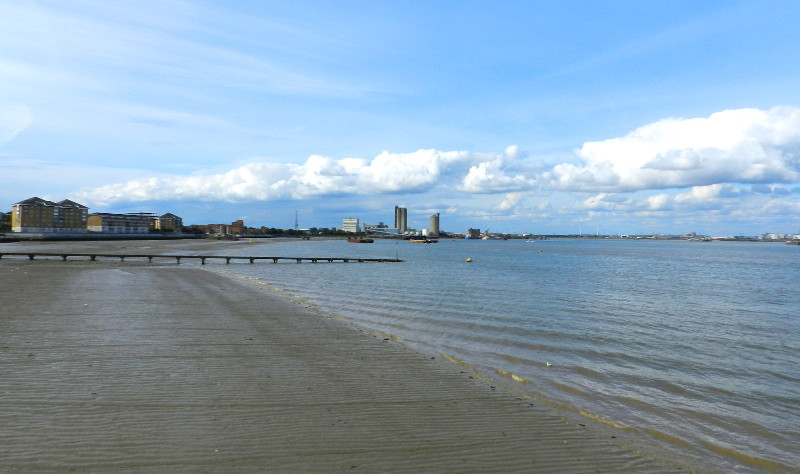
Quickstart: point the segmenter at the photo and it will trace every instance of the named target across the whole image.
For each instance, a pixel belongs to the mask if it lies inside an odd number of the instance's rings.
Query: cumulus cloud
[[[744,196],[743,185],[750,185],[749,195],[762,194],[780,195],[795,192],[782,185],[800,182],[800,109],[792,107],[775,107],[768,110],[744,109],[723,111],[704,118],[663,120],[640,127],[622,137],[586,143],[576,151],[573,162],[559,164],[546,169],[514,145],[498,153],[478,153],[424,149],[409,153],[384,152],[371,159],[357,158],[336,159],[312,154],[303,164],[262,162],[250,163],[219,174],[140,179],[81,191],[77,197],[95,205],[161,200],[258,201],[289,199],[307,199],[325,196],[440,192],[449,196],[492,193],[506,196],[495,209],[502,212],[518,208],[524,203],[523,196],[533,191],[578,193],[593,192],[594,196],[581,198],[580,208],[591,211],[623,210],[655,212],[693,203],[706,206],[721,199]],[[648,191],[655,195],[632,198]],[[682,195],[673,192],[688,189]]]
[[[646,201],[648,210],[655,211],[660,211],[670,209],[672,206],[672,199],[670,195],[664,194],[659,194],[648,197]]]
[[[716,184],[707,186],[697,186],[693,187],[687,192],[676,195],[674,199],[679,203],[687,203],[700,204],[719,199],[727,199],[741,197],[745,192],[728,184]]]
[[[22,104],[7,104],[0,107],[0,146],[4,146],[16,137],[20,133],[29,127],[33,122],[33,116],[29,108]]]
[[[463,177],[460,188],[463,191],[470,193],[491,193],[517,191],[531,188],[536,182],[536,177],[526,174],[522,171],[513,171],[516,165],[524,156],[516,146],[511,146],[506,149],[504,153],[490,156],[470,168],[467,174]]]
[[[463,151],[452,151],[446,152],[434,150],[420,150],[414,153],[402,154],[395,154],[384,152],[368,163],[362,160],[358,166],[351,167],[351,173],[357,177],[358,191],[364,193],[399,192],[421,191],[435,186],[440,178],[446,178],[446,173],[451,167],[460,163],[468,163],[475,160],[475,156]]]
[[[622,137],[596,142],[587,142],[575,153],[583,163],[578,165],[567,163],[555,166],[545,177],[555,189],[570,190],[626,192],[647,189],[681,188],[723,183],[792,183],[800,180],[800,109],[792,107],[775,107],[768,110],[744,109],[722,111],[705,118],[681,119],[667,119],[643,126]]]
[[[501,211],[507,211],[515,208],[520,201],[526,194],[522,192],[514,192],[512,193],[507,193],[504,199],[496,208],[496,210]]]
[[[706,186],[694,186],[685,191],[676,194],[660,193],[635,197],[628,193],[599,193],[584,199],[580,204],[580,208],[596,213],[601,212],[632,212],[650,214],[663,211],[692,210],[706,210],[733,207],[740,205],[747,199],[760,194],[770,194],[776,197],[783,195],[780,190],[786,189],[776,185],[774,192],[770,186],[755,186],[750,189],[742,189],[729,184],[715,184]]]
[[[370,161],[357,158],[334,159],[318,155],[311,155],[303,165],[262,162],[247,164],[224,173],[201,176],[185,176],[139,179],[125,183],[108,185],[80,191],[76,197],[97,205],[107,205],[119,202],[134,202],[160,200],[213,200],[234,201],[292,199],[299,199],[346,194],[372,194],[400,192],[417,192],[427,190],[448,181],[451,168],[465,168],[479,158],[467,152],[455,151],[420,150],[412,153],[398,154],[384,152]]]
[[[581,207],[588,210],[612,210],[617,209],[625,205],[630,203],[630,200],[620,195],[605,193],[599,193],[583,200]]]

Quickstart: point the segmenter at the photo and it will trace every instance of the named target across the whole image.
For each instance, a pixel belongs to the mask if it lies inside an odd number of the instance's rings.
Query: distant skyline
[[[244,220],[247,226],[293,228],[296,211],[301,227],[338,227],[346,216],[368,223],[393,223],[395,205],[408,208],[408,226],[426,229],[431,214],[441,213],[441,230],[460,233],[471,227],[511,233],[578,234],[653,234],[758,235],[764,233],[800,233],[800,30],[800,1],[508,1],[262,2],[53,0],[24,2],[0,0],[0,212],[31,196],[54,200],[72,199],[97,212],[173,212],[190,225]]]

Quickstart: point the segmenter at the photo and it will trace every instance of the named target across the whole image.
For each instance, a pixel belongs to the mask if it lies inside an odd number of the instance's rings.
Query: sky
[[[763,233],[800,233],[800,2],[793,0],[734,1],[542,0],[212,1],[0,0],[0,211],[32,196],[53,200],[72,199],[97,212],[173,212],[190,224],[228,223],[242,218],[249,227],[299,227],[338,227],[346,217],[392,225],[395,205],[407,208],[410,227],[426,228],[431,214],[441,213],[441,230],[453,232],[474,228],[496,232],[560,234],[648,234],[759,235]]]

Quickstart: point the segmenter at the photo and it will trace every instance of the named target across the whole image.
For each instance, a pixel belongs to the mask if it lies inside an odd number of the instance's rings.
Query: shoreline
[[[357,328],[332,316],[317,313],[249,282],[193,266],[130,263],[0,260],[0,328],[4,353],[1,408],[7,420],[0,432],[6,451],[0,458],[0,470],[50,471],[126,469],[140,471],[260,471],[329,472],[338,470],[456,472],[552,472],[600,470],[650,472],[678,472],[688,468],[648,457],[593,426],[573,422],[546,406],[522,399],[472,378],[444,359],[424,357],[390,339]],[[215,253],[219,245],[202,248]]]

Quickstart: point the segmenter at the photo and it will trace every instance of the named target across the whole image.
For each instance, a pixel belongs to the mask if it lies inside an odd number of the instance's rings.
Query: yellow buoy
[[[472,262],[472,259],[471,258],[467,258],[466,261],[467,262]]]

